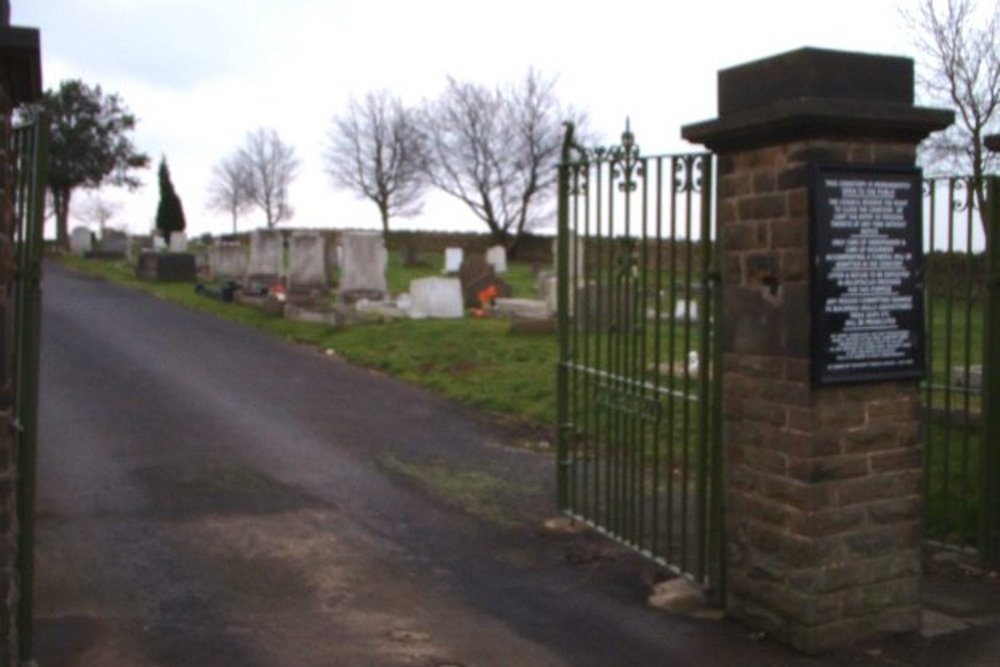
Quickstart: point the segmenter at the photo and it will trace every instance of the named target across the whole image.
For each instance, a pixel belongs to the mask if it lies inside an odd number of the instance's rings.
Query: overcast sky
[[[716,116],[716,70],[803,46],[910,55],[914,52],[893,0],[703,0],[681,4],[660,0],[596,2],[551,0],[507,0],[492,3],[457,0],[12,0],[12,23],[41,29],[44,86],[53,89],[63,79],[77,78],[119,94],[139,120],[134,142],[153,159],[154,168],[144,173],[145,186],[135,194],[106,189],[103,196],[124,206],[113,222],[136,233],[150,230],[158,199],[154,167],[165,154],[187,217],[189,234],[228,232],[231,219],[205,210],[205,199],[212,166],[242,143],[247,130],[273,126],[301,159],[300,174],[290,190],[295,227],[378,228],[377,209],[331,187],[320,160],[333,115],[342,111],[349,96],[385,87],[414,104],[439,94],[448,75],[489,84],[520,79],[530,66],[557,78],[560,98],[588,112],[593,129],[609,141],[620,133],[627,114],[644,153],[691,150],[679,137],[680,125]],[[421,218],[395,222],[395,227],[485,230],[462,206],[439,195],[430,199]],[[263,224],[262,214],[252,213],[239,221],[242,230]]]

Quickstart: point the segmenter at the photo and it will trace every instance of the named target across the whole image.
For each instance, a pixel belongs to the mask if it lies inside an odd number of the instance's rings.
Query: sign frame
[[[909,166],[815,163],[810,166],[809,190],[810,316],[810,365],[812,385],[817,386],[923,379],[926,374],[924,304],[923,213],[923,177],[920,168]]]

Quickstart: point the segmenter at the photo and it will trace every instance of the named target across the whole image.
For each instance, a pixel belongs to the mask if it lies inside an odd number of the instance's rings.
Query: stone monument
[[[289,249],[288,286],[290,290],[322,290],[326,289],[328,282],[326,266],[326,252],[325,241],[322,235],[317,232],[294,232],[290,238]]]
[[[282,272],[283,248],[283,240],[280,231],[269,229],[258,229],[251,232],[250,252],[246,274],[246,287],[251,290],[271,287],[279,281]]]
[[[387,286],[385,273],[388,257],[381,232],[351,231],[342,233],[341,242],[342,251],[339,293],[346,298],[356,298],[362,296],[368,298],[381,298],[387,293]]]

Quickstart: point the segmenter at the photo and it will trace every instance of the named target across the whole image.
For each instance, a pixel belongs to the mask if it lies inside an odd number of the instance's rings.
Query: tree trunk
[[[387,207],[379,203],[379,208],[382,225],[384,243],[387,249],[389,248],[389,240],[390,236],[389,227],[389,212]]]
[[[71,190],[67,188],[52,189],[53,205],[55,213],[56,223],[57,246],[64,250],[69,250],[68,220],[71,195]]]

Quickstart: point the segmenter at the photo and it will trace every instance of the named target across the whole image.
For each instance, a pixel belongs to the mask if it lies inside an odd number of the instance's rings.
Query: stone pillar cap
[[[39,30],[33,28],[13,27],[0,27],[0,84],[7,93],[11,106],[37,101],[42,96],[42,85]]]
[[[804,48],[722,70],[718,74],[718,118],[682,127],[682,137],[715,150],[745,147],[809,138],[865,139],[874,138],[919,142],[931,132],[945,128],[954,121],[953,111],[913,106],[913,61],[908,58],[809,48]]]

